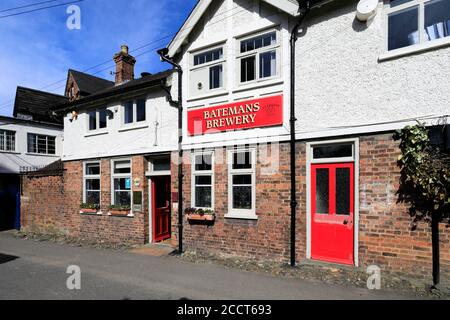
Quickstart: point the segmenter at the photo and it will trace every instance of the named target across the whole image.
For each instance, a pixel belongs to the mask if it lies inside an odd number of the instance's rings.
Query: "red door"
[[[328,164],[312,165],[311,172],[311,210],[312,216],[311,239],[311,255],[312,259],[344,264],[354,264],[354,163],[339,163],[337,164]]]
[[[154,242],[159,242],[164,240],[170,238],[171,234],[171,215],[170,192],[170,177],[156,177],[152,179],[152,187],[153,227],[153,238]]]

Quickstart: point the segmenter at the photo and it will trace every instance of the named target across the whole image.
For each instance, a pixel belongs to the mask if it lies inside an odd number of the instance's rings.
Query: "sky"
[[[198,0],[85,0],[76,4],[80,9],[80,29],[69,30],[66,23],[70,16],[67,12],[69,4],[24,14],[8,17],[3,16],[48,6],[67,3],[74,0],[57,0],[36,6],[10,11],[5,10],[37,3],[44,0],[1,0],[0,5],[0,115],[12,116],[16,87],[21,86],[63,94],[68,69],[83,71],[102,63],[108,62],[86,72],[113,81],[115,77],[109,73],[114,70],[113,55],[119,51],[122,44],[127,44],[130,48],[130,52],[137,60],[135,71],[136,77],[143,72],[155,73],[170,68],[168,64],[161,62],[155,50],[166,46],[181,26]]]

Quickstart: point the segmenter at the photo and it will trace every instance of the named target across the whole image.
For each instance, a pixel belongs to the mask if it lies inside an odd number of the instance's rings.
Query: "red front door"
[[[171,215],[170,192],[170,177],[153,177],[152,180],[152,203],[153,211],[153,242],[159,242],[164,240],[170,238],[171,234]]]
[[[324,164],[312,165],[311,170],[311,218],[311,258],[313,259],[344,264],[354,264],[354,163],[339,163],[337,164]]]

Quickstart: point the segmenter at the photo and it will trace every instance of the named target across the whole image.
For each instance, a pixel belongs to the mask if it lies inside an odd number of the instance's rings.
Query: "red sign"
[[[282,125],[283,123],[283,96],[279,95],[270,97],[244,101],[240,101],[228,104],[188,111],[188,132],[190,136],[212,133],[235,130]]]

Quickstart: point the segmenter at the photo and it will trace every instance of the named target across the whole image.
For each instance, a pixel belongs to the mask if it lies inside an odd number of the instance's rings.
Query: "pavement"
[[[219,265],[191,263],[170,255],[156,256],[135,252],[85,247],[75,247],[65,244],[22,239],[16,238],[13,232],[0,232],[0,300],[21,299],[39,299],[50,300],[85,299],[120,300],[124,299],[141,300],[167,299],[171,300],[188,299],[224,300],[235,299],[239,300],[296,299],[339,299],[382,299],[387,300],[414,299],[414,296],[409,296],[391,291],[374,291],[362,288],[338,286],[284,277],[277,277],[266,274],[229,269]],[[81,290],[68,290],[66,283],[68,277],[67,268],[73,265],[79,266],[81,271]]]

